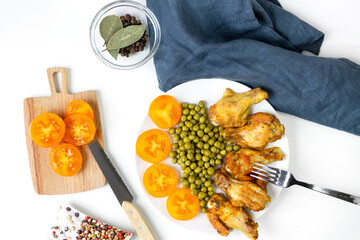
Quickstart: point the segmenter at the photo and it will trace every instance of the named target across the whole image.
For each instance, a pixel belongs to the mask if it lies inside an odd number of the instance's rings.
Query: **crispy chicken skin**
[[[265,190],[257,184],[250,181],[241,181],[228,177],[219,171],[217,171],[214,176],[214,182],[221,190],[225,192],[229,199],[232,204],[236,207],[244,207],[251,210],[255,211],[259,211],[264,209],[267,203],[271,201],[271,197],[267,194]]]
[[[233,127],[238,127],[242,126],[246,124],[251,105],[258,103],[264,99],[268,98],[268,94],[260,88],[256,88],[244,93],[234,93],[231,89],[227,88],[224,93],[221,99],[209,108],[209,118],[213,124],[223,126],[224,128]]]
[[[226,155],[226,159],[223,166],[223,170],[232,177],[233,177],[239,180],[252,180],[253,178],[249,175],[254,164],[254,163],[267,164],[274,161],[282,160],[284,156],[281,152],[279,146],[270,148],[258,151],[247,148],[242,148],[236,152],[230,152]]]
[[[235,207],[226,199],[222,195],[218,194],[214,194],[210,199],[207,204],[207,217],[212,226],[217,230],[220,235],[225,236],[229,234],[231,228],[237,229],[243,232],[249,239],[256,240],[258,236],[258,224],[253,221],[251,215],[247,212],[241,207]]]
[[[249,117],[249,121],[245,126],[237,128],[228,128],[222,131],[221,134],[225,139],[226,143],[235,143],[245,148],[252,148],[250,149],[260,150],[264,149],[269,142],[273,142],[279,139],[284,135],[285,131],[284,127],[281,123],[274,115],[266,113],[258,112]]]

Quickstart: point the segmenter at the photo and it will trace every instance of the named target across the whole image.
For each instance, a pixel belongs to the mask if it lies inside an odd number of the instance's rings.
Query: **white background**
[[[108,185],[90,192],[56,196],[42,196],[35,193],[32,185],[25,141],[23,113],[23,98],[50,95],[46,72],[49,67],[69,67],[69,92],[76,92],[88,90],[96,90],[99,97],[106,148],[117,168],[129,184],[135,195],[135,203],[143,213],[159,239],[224,239],[213,231],[208,236],[201,235],[190,229],[181,228],[158,213],[147,200],[136,175],[134,149],[138,131],[151,100],[161,92],[158,87],[154,66],[152,61],[138,69],[129,71],[119,71],[105,66],[94,56],[90,47],[88,36],[89,26],[93,17],[99,9],[111,1],[59,0],[8,1],[0,0],[0,36],[1,115],[0,122],[1,130],[0,147],[1,151],[0,180],[1,211],[0,216],[1,239],[44,239],[47,230],[54,220],[57,206],[62,203],[70,204],[88,214],[109,223],[127,230],[134,231]],[[286,128],[291,153],[290,168],[297,178],[360,196],[360,137],[303,120],[280,112],[280,117]],[[259,240],[306,239],[360,239],[360,207],[298,186],[284,190],[268,212],[259,221]],[[346,57],[360,64],[360,4],[358,0],[304,0],[300,1],[281,0],[283,7],[324,32],[326,36],[319,56],[327,57]],[[234,230],[227,239],[247,239],[242,233]]]

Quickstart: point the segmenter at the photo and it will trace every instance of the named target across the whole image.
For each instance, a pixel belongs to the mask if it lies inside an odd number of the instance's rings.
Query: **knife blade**
[[[122,206],[130,221],[137,233],[142,240],[154,240],[156,239],[154,235],[149,227],[146,223],[139,210],[132,204],[133,196],[113,165],[100,144],[97,139],[95,139],[88,144],[90,150],[98,164],[106,179],[119,202]]]

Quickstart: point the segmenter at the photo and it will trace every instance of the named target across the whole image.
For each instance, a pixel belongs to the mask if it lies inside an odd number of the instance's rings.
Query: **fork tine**
[[[263,176],[276,178],[277,176],[277,174],[263,169],[261,168],[259,168],[255,166],[253,166],[252,171],[253,172],[255,173]],[[256,170],[258,171],[255,171]]]
[[[267,172],[263,172],[255,171],[254,168],[251,172],[250,176],[267,182],[274,183],[277,181],[277,177],[272,175],[268,175],[270,174]]]
[[[254,168],[256,164],[257,166],[255,167],[261,167],[262,171],[268,170],[266,171],[276,174],[280,173],[279,172],[279,170],[275,168],[271,167],[255,162],[254,164]]]
[[[267,182],[272,182],[270,180],[262,177],[258,175],[250,174],[250,176],[261,180]]]

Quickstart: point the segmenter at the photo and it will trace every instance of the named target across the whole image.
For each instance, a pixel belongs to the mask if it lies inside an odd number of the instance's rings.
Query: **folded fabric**
[[[47,239],[50,240],[59,239],[70,240],[85,239],[87,240],[94,239],[125,240],[130,240],[132,233],[119,229],[115,227],[102,222],[92,217],[90,217],[80,212],[71,206],[61,205],[59,209],[57,217],[57,221],[54,226],[50,230]]]
[[[223,78],[237,81],[253,88],[260,87],[269,92],[269,101],[276,110],[287,113],[328,126],[360,135],[360,78],[360,66],[346,59],[325,58],[301,54],[302,50],[318,54],[325,35],[282,8],[278,0],[225,0],[221,1],[209,0],[198,1],[190,0],[175,1],[171,0],[158,1],[154,0],[147,0],[147,5],[158,18],[162,31],[162,40],[154,59],[160,89],[166,91],[180,84],[191,80],[205,78]]]

